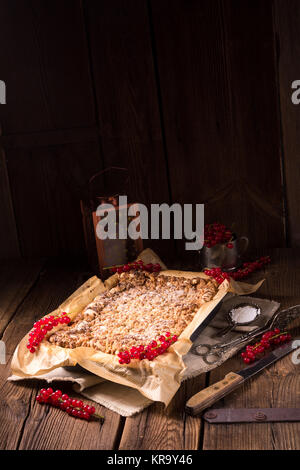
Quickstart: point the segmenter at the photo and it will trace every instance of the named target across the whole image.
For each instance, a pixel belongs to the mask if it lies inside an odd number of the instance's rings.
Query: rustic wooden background
[[[300,246],[299,143],[300,108],[291,103],[291,82],[300,78],[299,52],[300,0],[0,0],[0,77],[7,85],[7,104],[0,107],[1,140],[0,157],[0,257],[81,256],[85,254],[79,201],[85,191],[88,179],[100,169],[113,165],[128,166],[131,174],[131,190],[138,201],[148,204],[154,202],[206,203],[206,221],[219,220],[236,227],[239,233],[249,235],[253,247],[269,247]]]

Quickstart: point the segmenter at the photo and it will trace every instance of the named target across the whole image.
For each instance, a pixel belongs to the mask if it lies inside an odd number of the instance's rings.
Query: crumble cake
[[[193,319],[201,305],[213,299],[218,289],[218,283],[213,279],[204,279],[199,277],[189,278],[179,277],[141,271],[133,271],[119,274],[116,286],[100,294],[70,323],[49,336],[48,341],[53,344],[67,348],[90,347],[105,353],[114,354],[134,346],[145,345],[156,338],[164,332],[169,331],[178,336]]]

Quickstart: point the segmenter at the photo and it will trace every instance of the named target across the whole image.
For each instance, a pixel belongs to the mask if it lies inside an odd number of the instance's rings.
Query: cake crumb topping
[[[134,346],[145,345],[158,337],[162,332],[169,331],[178,336],[193,319],[199,308],[214,297],[218,289],[218,285],[214,279],[205,279],[198,277],[190,279],[181,277],[162,275],[140,271],[119,273],[117,284],[112,288],[98,295],[74,320],[51,335],[48,339],[49,343],[68,348],[74,348],[82,346],[89,347],[107,353],[114,354]]]

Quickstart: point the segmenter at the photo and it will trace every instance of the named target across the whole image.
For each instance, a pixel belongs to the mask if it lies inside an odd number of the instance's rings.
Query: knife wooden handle
[[[226,375],[224,379],[202,390],[198,393],[194,395],[187,401],[186,406],[186,412],[192,415],[195,415],[199,413],[203,410],[209,407],[239,386],[244,381],[243,377],[233,372],[231,372]]]

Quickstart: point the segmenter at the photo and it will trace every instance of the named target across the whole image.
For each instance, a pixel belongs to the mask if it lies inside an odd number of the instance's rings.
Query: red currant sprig
[[[267,332],[262,336],[261,341],[254,344],[255,345],[250,345],[246,346],[246,350],[240,354],[243,359],[244,363],[249,364],[255,361],[257,357],[266,350],[270,349],[271,345],[278,345],[287,342],[291,340],[291,335],[286,332],[281,332],[279,328],[275,328],[275,329]]]
[[[220,284],[226,279],[229,280],[230,277],[235,280],[239,280],[248,277],[251,273],[260,269],[271,261],[270,256],[264,256],[253,262],[245,262],[242,267],[233,273],[229,273],[223,272],[221,268],[216,268],[204,269],[204,273],[213,278]]]
[[[60,409],[67,412],[71,416],[89,421],[92,417],[97,418],[103,421],[104,419],[102,416],[95,414],[95,408],[84,403],[80,400],[70,398],[67,394],[62,394],[62,390],[56,390],[55,393],[51,387],[47,389],[41,389],[36,397],[36,401],[39,403],[47,403]]]
[[[149,272],[160,272],[162,268],[161,267],[159,263],[154,264],[152,263],[144,264],[143,260],[139,260],[134,262],[123,265],[115,266],[104,269],[111,269],[112,272],[116,273],[116,272],[120,274],[120,273],[127,272],[134,270],[143,270]]]
[[[242,267],[233,273],[230,274],[231,277],[236,280],[245,278],[246,277],[253,272],[254,272],[263,268],[263,267],[271,262],[271,260],[270,256],[264,256],[262,257],[261,257],[255,261],[251,262],[245,262]]]
[[[46,334],[59,324],[68,324],[71,320],[67,315],[65,311],[61,315],[53,316],[53,315],[43,318],[36,322],[34,324],[33,328],[29,334],[29,339],[27,345],[27,349],[32,353],[34,353],[42,340],[43,340]]]
[[[207,275],[214,278],[218,283],[219,284],[221,284],[225,279],[228,280],[229,280],[230,277],[228,273],[224,272],[223,272],[221,268],[211,268],[209,269],[205,269],[204,272]]]
[[[210,248],[216,245],[221,244],[226,244],[227,248],[233,248],[233,244],[231,242],[235,236],[232,231],[223,224],[217,223],[211,224],[206,224],[204,228],[204,246]]]
[[[117,354],[119,358],[119,364],[129,364],[131,361],[131,359],[136,359],[140,360],[147,359],[151,361],[159,355],[164,354],[171,345],[177,341],[178,337],[176,335],[172,335],[168,332],[159,337],[157,341],[153,340],[146,346],[142,345],[136,346],[138,347],[133,346],[130,350],[125,350],[121,351]]]

